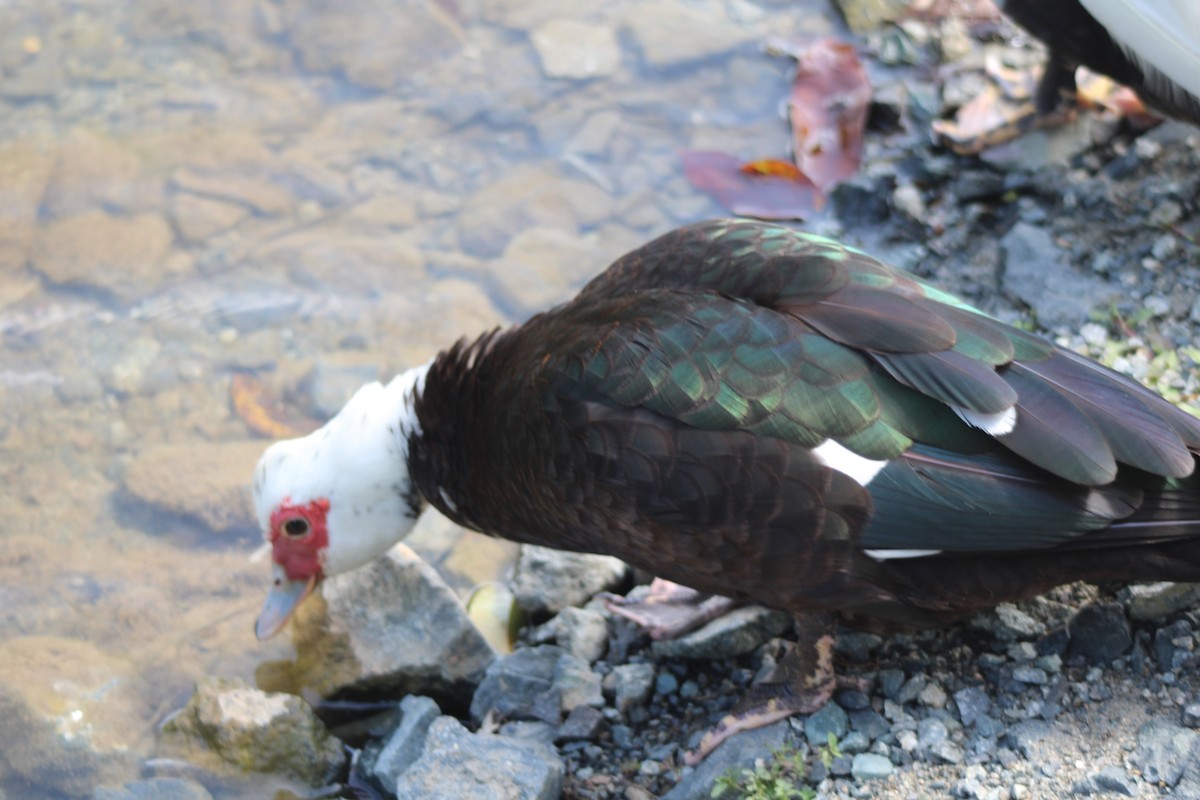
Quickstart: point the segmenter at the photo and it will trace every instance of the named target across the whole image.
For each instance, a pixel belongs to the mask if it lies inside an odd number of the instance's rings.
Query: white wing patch
[[[955,413],[968,424],[981,430],[994,437],[998,437],[1011,433],[1015,428],[1017,417],[1015,405],[1000,412],[992,413],[982,413],[951,406]]]
[[[865,549],[863,552],[870,557],[878,561],[884,561],[892,559],[899,559],[916,558],[937,555],[941,553],[941,550],[933,549]]]
[[[831,439],[824,442],[811,451],[827,466],[848,475],[865,488],[878,473],[889,462],[868,459],[850,451]]]

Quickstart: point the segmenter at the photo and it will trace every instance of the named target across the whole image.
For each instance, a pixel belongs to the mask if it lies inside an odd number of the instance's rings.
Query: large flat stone
[[[462,604],[436,571],[405,545],[399,545],[364,567],[322,582],[319,592],[300,607],[291,630],[298,655],[296,669],[298,682],[327,696],[346,691],[431,694],[453,697],[463,701],[469,699],[496,653],[470,621]]]

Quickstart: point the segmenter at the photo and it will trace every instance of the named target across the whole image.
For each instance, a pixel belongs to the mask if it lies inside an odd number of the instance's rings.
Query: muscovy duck
[[[427,502],[461,525],[505,538],[563,549],[612,554],[659,576],[699,590],[795,612],[801,637],[771,680],[758,684],[699,746],[700,757],[732,732],[823,706],[835,687],[831,652],[837,614],[921,625],[941,623],[1075,580],[1200,580],[1200,478],[1195,476],[1200,421],[1134,381],[1029,333],[1003,324],[909,274],[832,240],[763,222],[720,219],[679,228],[621,258],[570,301],[511,329],[464,340],[386,385],[365,385],[326,426],[308,436],[271,445],[255,470],[254,495],[258,518],[273,550],[274,585],[257,624],[259,637],[272,635],[320,580],[366,563],[404,537]]]
[[[1037,96],[1038,111],[1045,115],[1059,106],[1063,95],[1075,95],[1075,67],[1083,65],[1134,89],[1146,104],[1169,116],[1200,124],[1200,4],[1193,0],[999,0],[1002,11],[1045,43],[1051,52]]]

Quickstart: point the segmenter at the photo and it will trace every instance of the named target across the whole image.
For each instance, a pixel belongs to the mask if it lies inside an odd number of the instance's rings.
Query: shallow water
[[[681,177],[680,148],[717,148],[745,157],[785,156],[788,131],[780,113],[791,64],[760,52],[765,37],[829,34],[837,23],[824,5],[744,0],[562,3],[543,0],[398,0],[331,3],[314,0],[141,0],[74,3],[0,0],[0,508],[0,797],[87,797],[93,787],[178,769],[152,760],[158,727],[204,674],[253,678],[259,664],[289,656],[287,636],[259,644],[251,629],[267,580],[267,565],[249,559],[260,538],[250,518],[247,483],[255,458],[265,444],[230,403],[230,379],[248,373],[297,417],[322,418],[358,381],[428,359],[438,348],[564,298],[615,256],[674,225],[721,213]],[[462,590],[498,568],[461,547],[443,561]],[[208,785],[216,797],[259,796],[265,787],[249,777]]]

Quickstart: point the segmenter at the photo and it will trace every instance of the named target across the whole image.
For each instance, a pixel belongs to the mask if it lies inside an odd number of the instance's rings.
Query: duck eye
[[[309,524],[304,518],[293,518],[286,521],[284,525],[284,531],[289,537],[298,538],[305,536],[309,531]]]

